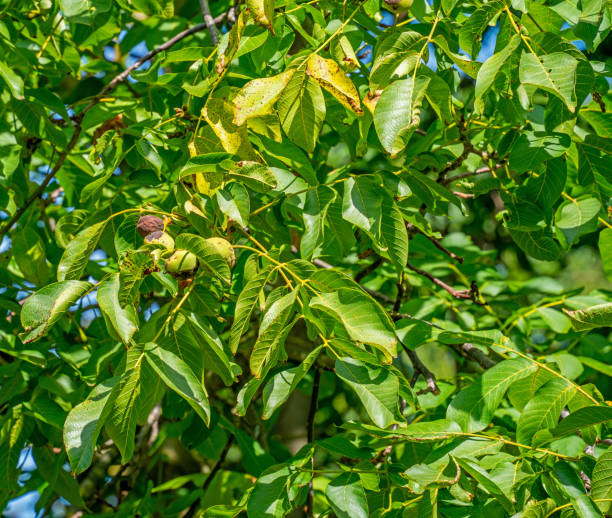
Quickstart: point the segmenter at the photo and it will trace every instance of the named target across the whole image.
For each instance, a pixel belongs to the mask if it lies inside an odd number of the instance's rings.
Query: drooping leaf
[[[208,426],[210,423],[210,405],[206,391],[203,385],[196,377],[193,372],[187,364],[177,356],[154,343],[148,343],[145,347],[145,357],[147,361],[157,373],[167,386],[184,398]]]
[[[63,435],[64,442],[72,470],[76,474],[81,473],[89,467],[92,461],[97,440],[105,421],[108,416],[117,393],[114,389],[120,378],[114,377],[106,380],[95,387],[85,401],[74,407],[69,413],[64,424]]]
[[[258,379],[267,373],[270,368],[274,366],[283,352],[284,342],[287,334],[291,328],[288,324],[292,314],[297,295],[298,290],[294,290],[272,303],[263,316],[259,330],[259,334],[251,353],[250,362],[251,373]]]
[[[71,280],[80,278],[87,265],[89,259],[95,248],[106,225],[105,220],[86,228],[78,233],[74,239],[69,242],[63,254],[58,266],[57,275],[58,281]]]
[[[352,81],[334,60],[323,58],[314,53],[308,61],[306,72],[311,77],[325,89],[329,92],[342,104],[358,115],[362,115],[363,111],[360,106],[360,102],[358,93]]]
[[[43,336],[62,316],[79,299],[91,289],[92,284],[86,281],[68,280],[50,284],[39,290],[26,299],[21,311],[21,323],[24,329],[22,336],[24,343],[32,342]]]
[[[376,105],[373,116],[375,128],[384,149],[392,155],[396,155],[404,149],[420,122],[420,110],[429,80],[426,76],[419,75],[396,81],[383,91]]]
[[[335,373],[352,388],[360,399],[373,422],[380,428],[387,428],[400,419],[398,403],[399,399],[399,383],[398,378],[385,368],[376,368],[370,367],[360,361],[349,358],[335,360]]]
[[[117,334],[124,343],[127,345],[138,328],[138,318],[133,305],[129,303],[122,307],[120,301],[120,292],[122,289],[120,279],[120,273],[116,273],[99,285],[97,292],[97,300],[101,310],[106,320],[110,325],[113,332]]]

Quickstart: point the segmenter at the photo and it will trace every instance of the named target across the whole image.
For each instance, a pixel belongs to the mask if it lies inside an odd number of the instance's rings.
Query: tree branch
[[[403,342],[400,342],[407,354],[414,368],[414,375],[411,381],[411,387],[415,384],[419,374],[423,375],[426,382],[427,388],[423,391],[419,391],[418,394],[429,392],[433,393],[434,395],[438,395],[440,391],[434,375],[422,362],[414,350],[409,349]]]
[[[40,185],[26,201],[0,229],[0,238],[4,236],[10,229],[21,217],[25,213],[32,203],[42,195],[48,185],[60,169],[68,155],[76,145],[79,137],[82,131],[82,121],[85,114],[95,106],[111,91],[122,82],[126,80],[130,73],[158,54],[168,49],[183,39],[208,27],[203,23],[194,26],[181,32],[166,42],[155,48],[112,79],[79,114],[74,117],[75,127],[72,137],[65,149],[59,156],[55,166],[45,178]],[[223,13],[212,21],[221,21],[226,18],[226,13]]]
[[[435,245],[434,246],[447,255],[451,258],[462,264],[464,260],[463,257],[458,256],[440,244],[438,240],[433,237],[426,234],[421,229],[410,223],[406,222],[406,227],[409,232],[414,232],[418,233],[422,235]]]
[[[461,345],[457,344],[462,352],[477,362],[482,368],[486,370],[496,365],[496,362],[490,358],[479,349],[472,344],[467,342]]]
[[[219,36],[217,28],[214,20],[211,14],[209,5],[207,0],[199,0],[203,18],[206,26],[209,32],[213,45],[217,45],[219,41]]]
[[[428,279],[432,282],[437,286],[445,290],[450,293],[454,297],[460,299],[472,299],[472,290],[456,290],[441,280],[427,272],[414,266],[409,262],[407,262],[407,267],[411,270]]]
[[[474,176],[491,172],[491,167],[483,167],[473,171],[464,173],[454,176],[450,178],[446,178],[441,184],[445,186],[455,181],[466,178]],[[496,170],[502,167],[502,164],[498,164],[493,168]]]

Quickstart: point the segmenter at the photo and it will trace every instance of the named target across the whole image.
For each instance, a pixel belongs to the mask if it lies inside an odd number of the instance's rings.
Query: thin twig
[[[411,270],[428,279],[432,282],[437,286],[445,290],[449,293],[454,297],[460,299],[472,299],[472,290],[456,290],[441,280],[429,273],[412,265],[410,262],[407,262],[407,267]]]
[[[441,184],[445,186],[455,181],[466,178],[478,175],[487,173],[491,173],[491,167],[483,167],[473,171],[459,174],[450,178],[446,178]],[[502,164],[497,164],[493,167],[496,170],[502,167]]]
[[[218,30],[216,26],[215,21],[212,16],[208,2],[208,0],[199,0],[202,14],[205,24],[209,32],[213,45],[217,45],[219,41],[219,37]]]
[[[438,388],[434,374],[422,363],[415,351],[408,348],[405,344],[401,343],[409,358],[413,366],[415,373],[411,382],[411,386],[414,386],[419,374],[422,374],[426,382],[427,389],[418,393],[419,394],[430,392],[437,396],[440,392],[439,387]]]
[[[458,256],[454,253],[441,245],[439,241],[433,237],[428,235],[420,229],[414,225],[406,222],[406,227],[409,232],[416,232],[422,235],[435,245],[434,246],[447,255],[461,264],[463,264],[464,260],[463,257]]]

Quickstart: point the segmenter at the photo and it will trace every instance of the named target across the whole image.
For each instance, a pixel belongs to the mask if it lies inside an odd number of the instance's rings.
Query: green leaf
[[[591,478],[591,496],[597,503],[602,513],[609,513],[612,503],[612,445],[598,458],[593,470]]]
[[[80,231],[73,240],[69,242],[62,256],[58,266],[57,275],[58,281],[71,280],[80,278],[84,271],[91,255],[93,253],[104,230],[106,225],[106,221],[102,221]]]
[[[230,330],[229,347],[234,355],[238,349],[240,339],[249,327],[251,316],[254,310],[258,305],[262,293],[272,273],[270,269],[266,268],[260,272],[255,277],[248,281],[243,289],[239,294],[234,313],[234,319]]]
[[[348,178],[344,183],[344,191],[342,203],[342,217],[347,221],[355,225],[366,232],[373,240],[378,240],[381,234],[382,204],[383,197],[380,191],[380,186],[375,182],[375,178],[370,176],[359,176]]]
[[[540,132],[527,132],[519,137],[512,149],[510,156],[510,167],[517,172],[522,172],[535,169],[544,161],[557,157],[562,156],[570,145],[571,141],[568,135],[559,133],[547,134]]]
[[[225,189],[221,189],[216,192],[216,200],[221,212],[244,227],[248,225],[250,210],[250,198],[247,190],[242,184],[238,183],[232,182]]]
[[[237,364],[230,360],[229,351],[227,352],[221,339],[205,320],[196,316],[196,314],[192,313],[186,317],[186,325],[189,330],[187,342],[193,342],[194,354],[201,356],[201,370],[195,368],[196,363],[191,362],[185,358],[181,358],[198,374],[201,374],[201,380],[204,381],[204,368],[209,369],[218,374],[225,384],[229,386],[233,384],[241,373],[241,369]]]
[[[91,465],[97,440],[104,424],[110,412],[117,393],[115,389],[120,377],[113,377],[102,382],[93,389],[85,401],[72,408],[65,421],[63,432],[63,439],[72,470],[76,474],[83,472]]]
[[[272,303],[266,310],[262,318],[257,339],[253,347],[250,358],[250,368],[252,373],[256,378],[260,378],[266,374],[270,368],[274,366],[284,352],[284,341],[291,328],[289,321],[293,313],[294,304],[296,300],[298,290],[294,290]]]
[[[291,510],[291,506],[287,496],[287,488],[290,476],[290,468],[284,464],[272,467],[263,473],[258,479],[249,497],[247,505],[247,514],[249,518],[283,518]]]
[[[587,406],[577,410],[561,421],[557,427],[552,430],[553,436],[558,438],[573,434],[580,430],[596,424],[605,423],[612,421],[612,407],[606,406]]]
[[[309,190],[306,194],[306,198],[302,215],[304,223],[304,231],[300,243],[301,258],[308,259],[315,253],[317,247],[321,245],[324,237],[325,222],[328,208],[336,197],[336,191],[329,187],[321,185]]]
[[[408,259],[409,240],[405,222],[401,212],[393,199],[389,196],[384,196],[381,207],[382,215],[380,233],[380,242],[384,244],[387,253],[398,271],[403,271]]]
[[[325,490],[325,494],[332,509],[338,518],[366,518],[370,515],[365,491],[360,478],[358,474],[349,472],[342,474],[330,481]]]
[[[411,73],[418,64],[418,54],[425,45],[426,39],[422,34],[409,30],[385,31],[378,40],[374,52],[374,57],[369,79],[370,85],[370,91],[375,91],[388,85],[394,77],[402,77]],[[423,59],[428,61],[428,50],[426,46]]]
[[[601,327],[612,327],[612,302],[598,305],[572,311],[563,309],[564,313],[569,316],[572,321],[574,328],[578,331]]]
[[[242,87],[238,95],[234,98],[233,103],[235,112],[234,121],[238,126],[242,125],[247,119],[258,116],[270,113],[274,104],[282,93],[293,76],[295,70],[290,70],[274,76],[252,80]]]
[[[477,432],[489,425],[497,408],[500,404],[507,390],[514,382],[530,375],[535,371],[536,365],[527,359],[518,358],[503,361],[488,370],[469,386],[459,392],[451,402],[447,410],[446,417],[460,425],[462,430],[469,432]]]
[[[62,316],[71,306],[91,289],[92,284],[84,281],[69,280],[50,284],[39,290],[26,299],[21,311],[21,321],[24,331],[21,336],[24,343],[32,342],[43,336]]]
[[[123,464],[129,461],[133,455],[137,415],[137,401],[140,394],[142,365],[144,358],[144,345],[137,344],[131,347],[127,352],[126,367],[115,389],[117,393],[116,397],[112,403],[111,411],[105,423],[105,429],[119,450]]]
[[[519,68],[519,76],[522,84],[535,86],[558,97],[566,104],[570,112],[574,113],[579,105],[589,92],[593,81],[593,74],[591,66],[587,61],[579,60],[568,54],[561,52],[555,52],[542,56],[538,56],[524,51],[521,57]]]
[[[588,230],[587,226],[596,219],[601,209],[601,204],[599,200],[593,197],[588,197],[580,199],[564,202],[557,210],[555,218],[555,227],[562,232],[569,245],[572,244],[577,238]]]
[[[278,101],[278,112],[282,128],[290,140],[310,153],[313,152],[326,114],[324,97],[321,88],[316,81],[308,76],[305,71],[299,70],[294,73]]]
[[[479,70],[476,80],[475,91],[475,103],[479,102],[487,91],[492,87],[498,74],[503,66],[514,53],[518,47],[521,40],[519,35],[514,35],[507,44],[499,51],[485,61]]]
[[[552,261],[558,259],[561,254],[561,249],[557,242],[547,233],[543,231],[528,232],[509,229],[509,233],[517,245],[528,255],[534,258],[546,261]]]
[[[602,514],[591,499],[587,495],[582,481],[579,476],[570,465],[570,464],[564,461],[559,461],[554,466],[554,472],[563,490],[569,497],[573,508],[579,518],[592,518],[599,517],[603,518]]]
[[[575,386],[567,380],[558,378],[554,378],[542,386],[524,408],[518,421],[516,435],[517,442],[528,445],[532,444],[532,440],[535,434],[540,430],[553,428],[558,422],[561,411],[573,397],[576,391]]]
[[[375,128],[384,149],[392,155],[396,155],[404,149],[420,122],[420,111],[423,98],[430,80],[424,76],[418,76],[396,81],[384,90],[376,104],[373,117]]]
[[[511,502],[501,489],[492,479],[491,475],[476,463],[468,459],[454,458],[458,465],[486,489],[487,492],[493,495],[496,500],[501,504],[509,515],[514,514],[514,507]]]
[[[402,419],[399,413],[399,379],[386,368],[372,368],[361,362],[350,358],[336,359],[335,368],[336,375],[348,384],[355,392],[362,402],[369,416],[376,425],[381,428],[386,428]]]
[[[19,100],[24,100],[24,84],[22,78],[17,74],[4,62],[0,60],[0,76],[4,81],[14,97]]]
[[[291,394],[310,369],[318,357],[322,350],[323,346],[319,346],[308,354],[308,356],[301,362],[299,366],[281,370],[270,377],[263,389],[262,397],[264,405],[262,419],[269,419],[278,408],[288,400]]]
[[[322,293],[310,300],[310,308],[320,310],[332,316],[342,323],[352,339],[376,347],[384,353],[388,362],[397,355],[397,341],[392,322],[382,308],[370,297],[360,289],[341,288],[331,293]]]
[[[244,161],[238,163],[238,168],[233,170],[229,173],[229,177],[241,181],[247,188],[260,193],[266,192],[277,187],[277,180],[270,168],[260,163]]]
[[[47,264],[46,257],[45,247],[41,238],[37,232],[29,226],[21,232],[17,233],[13,239],[13,249],[15,260],[26,280],[36,285],[40,285],[45,284],[49,277],[49,268]]]
[[[168,387],[184,398],[208,426],[210,423],[210,418],[211,412],[207,394],[204,386],[196,377],[191,369],[186,363],[173,353],[153,343],[148,343],[145,347],[145,357],[147,361]]]
[[[198,259],[199,264],[204,267],[213,275],[222,281],[227,284],[231,284],[231,275],[229,267],[226,260],[221,255],[214,246],[210,244],[202,237],[194,234],[186,233],[182,233],[177,238],[175,242],[176,249],[181,249],[186,250],[194,254]]]
[[[131,340],[133,335],[138,329],[138,317],[134,307],[130,302],[123,307],[120,303],[120,292],[122,289],[120,282],[120,273],[116,273],[99,285],[97,292],[97,300],[105,319],[110,325],[110,329],[121,338],[124,344],[128,344]]]
[[[612,282],[612,228],[605,228],[600,232],[599,236],[599,240],[598,244],[602,262],[602,266],[604,271],[607,278]]]

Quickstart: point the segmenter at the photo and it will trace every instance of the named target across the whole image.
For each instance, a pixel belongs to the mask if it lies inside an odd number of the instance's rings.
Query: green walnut
[[[206,239],[206,241],[213,246],[216,250],[226,261],[230,269],[234,267],[236,263],[236,259],[233,247],[227,240],[219,237],[214,237]]]
[[[139,218],[137,225],[137,230],[142,237],[144,237],[154,232],[163,231],[164,229],[164,223],[162,219],[158,217],[150,215],[146,215]]]
[[[147,235],[144,239],[145,244],[158,245],[169,250],[173,250],[175,245],[174,240],[170,235],[165,232],[161,231],[156,231]]]
[[[175,275],[191,275],[197,268],[198,264],[197,257],[193,254],[185,250],[176,250],[168,259],[165,264],[165,268],[168,273]]]
[[[408,10],[413,4],[413,0],[383,0],[384,6],[388,9],[394,12],[404,12]]]

